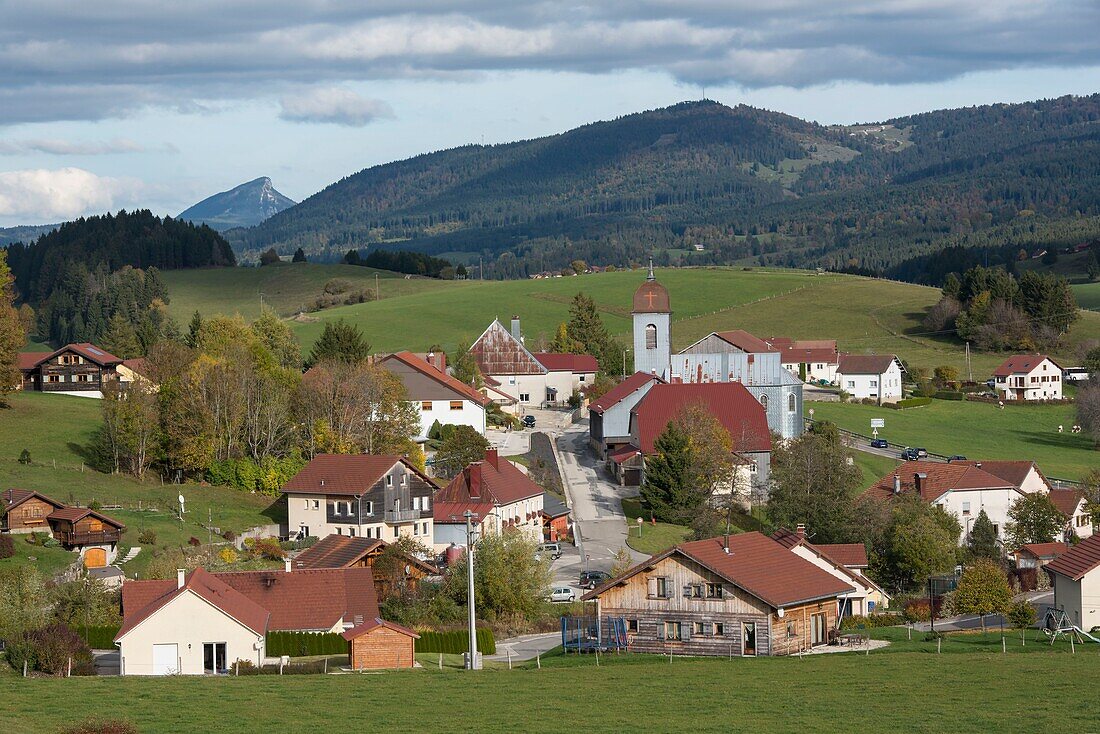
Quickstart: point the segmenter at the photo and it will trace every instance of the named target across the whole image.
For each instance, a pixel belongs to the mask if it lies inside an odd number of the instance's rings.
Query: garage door
[[[87,568],[98,568],[106,566],[106,550],[99,548],[89,548],[85,551],[84,558],[84,566]]]
[[[153,644],[153,675],[167,675],[179,672],[179,664],[177,648],[177,644]]]

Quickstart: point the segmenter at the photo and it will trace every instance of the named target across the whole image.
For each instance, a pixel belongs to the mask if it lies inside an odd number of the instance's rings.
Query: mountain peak
[[[263,176],[239,185],[230,190],[218,193],[203,200],[181,213],[178,218],[198,223],[204,223],[219,231],[227,230],[232,228],[253,226],[296,203],[276,190],[270,178]]]

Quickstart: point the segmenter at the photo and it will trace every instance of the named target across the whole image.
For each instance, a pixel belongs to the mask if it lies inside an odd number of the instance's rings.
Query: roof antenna
[[[654,281],[655,279],[652,256],[650,257],[648,270],[647,281]]]

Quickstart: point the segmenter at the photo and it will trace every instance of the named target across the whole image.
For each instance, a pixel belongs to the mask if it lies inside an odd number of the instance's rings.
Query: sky
[[[260,176],[270,176],[279,191],[298,201],[365,167],[469,143],[497,143],[561,132],[581,124],[704,97],[730,105],[746,103],[829,124],[869,122],[927,110],[1100,92],[1100,4],[1094,0],[597,0],[522,2],[514,0],[145,0],[0,0],[0,227],[55,222],[87,214],[140,207],[173,216],[204,197]]]

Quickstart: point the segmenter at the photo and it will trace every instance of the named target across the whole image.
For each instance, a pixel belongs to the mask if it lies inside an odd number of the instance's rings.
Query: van
[[[558,559],[563,555],[560,543],[554,542],[540,544],[537,552],[539,556],[548,555],[553,561]]]

